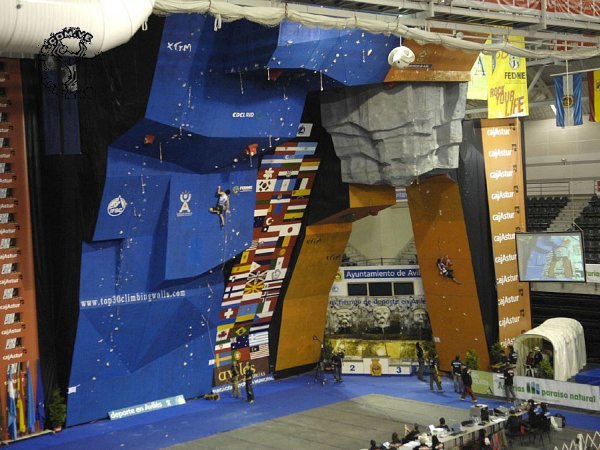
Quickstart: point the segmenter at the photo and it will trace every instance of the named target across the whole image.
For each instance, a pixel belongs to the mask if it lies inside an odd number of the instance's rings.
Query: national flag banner
[[[298,220],[302,219],[303,215],[304,215],[304,211],[302,210],[303,211],[289,212],[284,215],[284,221],[293,220]]]
[[[264,222],[264,216],[267,216],[270,210],[269,206],[264,208],[258,209],[258,208],[254,210],[255,223],[254,228],[260,228],[263,226],[258,224],[257,223],[257,218],[262,217]]]
[[[38,429],[42,431],[45,427],[45,423],[46,419],[45,414],[45,399],[41,369],[41,365],[38,360],[37,368],[38,366],[37,375],[36,400],[36,421],[38,425]]]
[[[316,143],[312,143],[304,142],[296,148],[296,152],[295,150],[296,155],[305,156],[303,157],[315,155],[314,154],[316,150],[317,146],[317,144]]]
[[[231,322],[231,323],[235,322],[235,318],[238,312],[238,307],[229,307],[226,309],[222,309],[220,312],[219,320],[223,323]]]
[[[267,331],[269,329],[269,325],[260,324],[256,324],[251,327],[250,330],[251,333],[255,333],[263,331]]]
[[[298,175],[299,174],[299,170],[289,169],[288,170],[284,170],[278,171],[277,176],[278,179],[293,181]]]
[[[219,352],[220,353],[225,352],[230,350],[232,346],[231,343],[232,342],[226,342],[226,343],[215,345],[215,352]]]
[[[253,346],[263,344],[267,344],[269,340],[268,337],[269,337],[267,331],[260,331],[262,332],[258,332],[250,333],[249,340],[249,346]]]
[[[269,226],[269,232],[278,232],[280,236],[296,236],[300,233],[301,227],[301,222],[297,223],[292,223],[279,225],[275,225]]]
[[[275,307],[277,300],[277,298],[273,299],[266,300],[261,303],[257,309],[256,316],[261,320],[267,318],[272,317]]]
[[[27,431],[31,433],[35,431],[36,414],[35,413],[35,402],[33,388],[33,383],[30,370],[29,363],[27,365],[26,381],[27,387],[26,403],[27,423]]]
[[[275,205],[282,204],[290,203],[291,199],[291,193],[288,193],[284,194],[280,194],[275,197],[271,199],[271,204]],[[275,208],[275,213],[277,214],[278,212]]]
[[[259,172],[258,178],[261,179],[261,178],[266,180],[271,179],[273,178],[276,172],[275,171],[273,168],[268,168]]]
[[[277,280],[269,281],[265,282],[264,286],[263,291],[275,290],[279,290],[281,289],[283,280],[281,279],[275,279]]]
[[[25,433],[27,429],[26,426],[26,422],[25,418],[26,416],[24,398],[25,397],[24,390],[24,381],[23,376],[20,370],[18,370],[17,375],[17,401],[18,423],[18,431],[21,433]]]
[[[247,300],[250,298],[260,298],[261,294],[265,284],[264,280],[248,280],[245,286],[243,297],[243,300]],[[258,294],[258,297],[255,297],[254,294]]]
[[[291,202],[287,207],[288,211],[303,211],[305,210],[307,206],[307,202],[303,200],[294,200],[294,203]]]
[[[250,325],[249,325],[243,324],[245,325],[240,325],[233,329],[232,333],[232,336],[237,337],[245,336],[245,335],[249,334],[250,330]]]
[[[240,273],[249,272],[251,268],[251,264],[245,264],[241,265],[236,265],[232,268],[232,272],[230,273],[235,274]]]
[[[12,366],[9,366],[9,370],[7,380],[7,405],[8,411],[7,426],[8,430],[9,438],[13,440],[17,438],[17,421],[16,398],[16,394],[14,386]]]
[[[319,161],[313,161],[307,160],[302,163],[300,167],[300,171],[303,172],[310,171],[314,171],[318,170],[319,166]]]
[[[216,353],[215,356],[215,366],[218,367],[224,366],[226,365],[230,365],[232,361],[232,356],[230,352],[225,352],[223,353]]]
[[[237,349],[250,346],[249,345],[249,335],[246,335],[242,336],[237,336],[232,338],[231,341],[231,348],[233,349]]]
[[[276,180],[257,180],[256,192],[274,192],[275,190]]]
[[[248,347],[245,347],[234,350],[232,353],[233,359],[236,361],[248,361],[250,358],[250,352]]]
[[[256,310],[258,306],[258,303],[253,303],[249,304],[242,304],[239,309],[238,315],[235,322],[240,323],[253,320],[256,313]]]
[[[308,197],[310,194],[311,190],[309,189],[300,189],[302,190],[298,190],[292,191],[292,196],[297,197]]]
[[[592,122],[600,122],[600,69],[595,71],[587,73],[588,87],[588,93],[590,105],[590,111],[589,120]]]
[[[293,188],[295,184],[294,180],[289,179],[285,178],[287,179],[278,180],[276,187],[276,190],[280,192],[293,190]]]
[[[217,342],[221,342],[227,340],[229,337],[230,332],[233,327],[233,324],[224,324],[226,325],[221,325],[217,326],[217,331],[216,340]]]
[[[557,127],[575,126],[583,124],[582,105],[582,73],[575,73],[562,76],[558,76],[554,78],[556,116],[556,123]]]
[[[267,156],[263,157],[262,162],[263,165],[268,165],[274,167],[285,167],[289,165],[296,164],[301,164],[303,160],[302,156],[298,157],[295,155],[279,155],[276,153],[272,156]]]
[[[280,269],[270,270],[269,273],[268,280],[271,282],[279,281],[284,279],[287,273],[287,268],[284,268]],[[269,284],[269,289],[264,288],[263,286],[263,292],[266,290],[273,289],[271,284]]]
[[[261,345],[252,346],[250,349],[250,359],[254,360],[260,358],[269,356],[269,345],[267,344],[259,344]]]

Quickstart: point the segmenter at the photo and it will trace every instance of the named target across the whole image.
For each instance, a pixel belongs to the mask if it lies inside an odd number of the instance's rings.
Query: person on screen
[[[571,278],[573,276],[573,272],[569,249],[570,241],[568,238],[562,240],[559,246],[553,249],[552,252],[551,259],[548,271],[548,276],[553,279],[556,275],[556,269],[558,264],[560,263],[562,267],[563,271],[563,276],[567,278]]]

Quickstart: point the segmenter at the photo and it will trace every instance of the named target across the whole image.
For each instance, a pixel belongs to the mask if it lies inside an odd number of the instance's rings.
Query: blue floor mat
[[[430,392],[428,383],[418,381],[416,377],[391,377],[347,376],[341,384],[329,383],[323,384],[315,383],[312,373],[300,376],[255,385],[256,403],[249,404],[239,399],[231,399],[228,392],[223,393],[219,401],[210,401],[202,399],[192,400],[183,405],[117,420],[104,420],[68,428],[59,433],[40,436],[12,443],[11,447],[21,450],[47,449],[82,450],[133,449],[153,450],[191,441],[214,434],[229,431],[284,416],[369,394],[379,394],[446,406],[466,409],[472,406],[470,402],[460,400],[458,394],[454,393],[451,381],[445,381],[446,392]],[[600,416],[561,410],[567,421],[568,426],[590,430],[600,430]],[[485,403],[491,408],[507,404],[499,399],[481,398],[479,403]]]

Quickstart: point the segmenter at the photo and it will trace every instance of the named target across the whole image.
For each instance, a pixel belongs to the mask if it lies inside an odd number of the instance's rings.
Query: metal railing
[[[531,183],[527,183],[527,196],[570,196],[570,184],[567,180],[563,182],[551,182]]]

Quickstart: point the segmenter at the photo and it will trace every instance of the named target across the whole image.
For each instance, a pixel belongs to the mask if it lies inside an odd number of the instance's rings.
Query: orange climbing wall
[[[349,196],[349,206],[339,212],[319,221],[318,224],[333,223],[340,223],[353,222],[369,215],[376,215],[379,211],[395,204],[396,203],[395,190],[392,186],[376,186],[357,184],[348,184]]]
[[[299,256],[296,262],[291,280],[284,299],[275,371],[316,363],[320,356],[320,346],[313,336],[323,339],[328,305],[329,293],[346,247],[352,228],[352,222],[395,204],[395,188],[388,186],[373,186],[354,184],[349,184],[349,205],[340,212],[307,227]]]
[[[296,263],[291,281],[285,296],[276,365],[276,372],[294,367],[315,363],[320,359],[320,345],[312,336],[316,336],[322,341],[325,324],[329,293],[352,229],[352,223],[340,223],[336,224],[314,225],[307,227],[300,254]]]
[[[457,183],[446,176],[431,177],[407,188],[408,200],[427,307],[430,318],[436,349],[440,357],[440,368],[449,371],[451,361],[457,353],[464,359],[467,350],[475,350],[481,361],[481,367],[486,369],[489,365],[488,350],[478,298],[459,189]],[[453,262],[455,278],[463,284],[458,284],[447,278],[440,275],[437,268],[437,259],[448,254]]]

